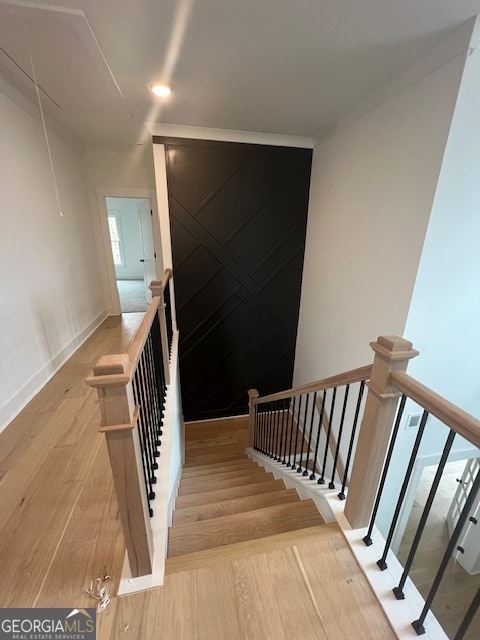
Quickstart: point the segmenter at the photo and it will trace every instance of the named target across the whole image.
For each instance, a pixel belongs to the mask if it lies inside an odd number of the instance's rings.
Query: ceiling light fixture
[[[167,97],[171,94],[171,90],[169,86],[153,83],[149,85],[150,90],[156,95],[160,97]]]

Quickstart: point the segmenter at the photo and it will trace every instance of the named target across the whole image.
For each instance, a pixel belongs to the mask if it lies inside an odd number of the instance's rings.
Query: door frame
[[[152,227],[153,239],[156,256],[155,262],[156,278],[164,271],[162,253],[160,226],[157,204],[156,189],[146,188],[114,187],[97,187],[95,188],[98,209],[100,214],[100,222],[104,256],[107,276],[107,287],[106,295],[107,311],[108,315],[121,315],[121,308],[116,279],[111,246],[110,235],[108,225],[108,215],[105,197],[129,198],[149,198],[151,209],[153,213],[152,218]]]

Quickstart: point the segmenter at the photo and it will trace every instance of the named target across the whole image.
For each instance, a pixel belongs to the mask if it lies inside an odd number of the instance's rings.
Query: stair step
[[[340,529],[337,523],[329,523],[295,530],[224,546],[191,553],[166,559],[165,574],[169,574],[206,567],[221,562],[226,562],[230,560],[290,547],[303,542],[328,538],[338,535]]]
[[[284,489],[284,490],[241,497],[220,502],[181,508],[175,510],[173,517],[173,526],[186,524],[257,509],[269,506],[294,502],[299,501],[300,499],[295,489]]]
[[[178,496],[194,494],[226,488],[240,486],[256,482],[267,481],[273,478],[273,474],[265,472],[261,467],[256,470],[244,472],[240,475],[229,477],[229,472],[219,474],[212,479],[193,482],[187,481],[185,484],[181,481],[178,492]]]
[[[195,523],[175,526],[170,529],[168,552],[169,557],[177,556],[211,548],[221,547],[226,545],[312,526],[324,523],[312,499],[288,504],[282,504],[202,521]]]
[[[232,460],[238,460],[245,456],[245,445],[231,445],[233,446],[219,447],[206,447],[189,451],[186,451],[185,456],[186,465],[200,465],[221,462],[228,462]]]
[[[267,475],[267,479],[260,482],[256,482],[238,486],[213,490],[203,493],[178,496],[175,504],[176,508],[180,508],[226,500],[244,496],[286,489],[282,480],[269,480]]]
[[[255,474],[261,468],[257,465],[253,465],[252,467],[246,467],[230,470],[211,470],[211,473],[207,474],[196,475],[184,477],[182,473],[181,486],[184,487],[201,483],[224,479],[225,480],[242,476],[247,476],[251,474]]]
[[[223,462],[208,464],[210,465],[188,466],[184,466],[182,473],[182,480],[194,476],[208,475],[208,474],[239,469],[258,468],[258,464],[251,460],[246,458],[228,463]]]

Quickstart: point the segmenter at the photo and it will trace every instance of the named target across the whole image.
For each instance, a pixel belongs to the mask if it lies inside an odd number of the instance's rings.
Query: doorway
[[[151,293],[149,287],[150,282],[156,279],[155,252],[152,225],[152,212],[150,198],[145,198],[105,196],[105,207],[107,212],[108,228],[116,282],[120,304],[121,313],[145,312],[151,300]]]

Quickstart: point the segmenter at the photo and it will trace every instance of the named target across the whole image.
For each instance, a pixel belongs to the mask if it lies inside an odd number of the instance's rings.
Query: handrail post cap
[[[379,336],[376,342],[371,342],[370,346],[373,350],[377,354],[391,360],[410,359],[419,355],[419,351],[413,348],[412,342],[395,335],[391,335],[387,336]]]
[[[248,395],[250,399],[255,399],[259,397],[259,393],[257,389],[249,389],[248,391]]]
[[[125,374],[128,370],[129,364],[130,362],[128,354],[113,354],[101,356],[96,364],[93,368],[93,376],[102,376],[120,374]]]

